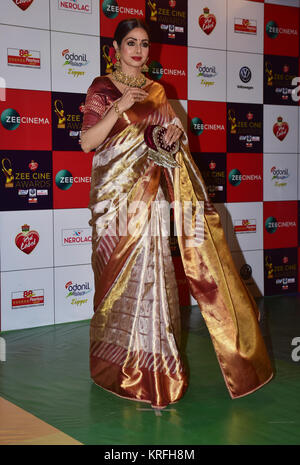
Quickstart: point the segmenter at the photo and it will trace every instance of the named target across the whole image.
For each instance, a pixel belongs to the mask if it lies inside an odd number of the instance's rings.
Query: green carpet
[[[300,362],[294,362],[291,357],[293,337],[300,337],[300,296],[260,298],[259,303],[262,314],[261,326],[276,373],[272,381],[257,391],[245,397],[233,400],[229,396],[207,329],[198,307],[182,308],[182,324],[184,340],[184,358],[190,373],[189,387],[185,395],[178,403],[171,405],[158,416],[150,409],[148,404],[122,399],[94,385],[89,376],[89,321],[0,333],[6,339],[7,361],[0,363],[0,395],[84,444],[129,445],[231,445],[278,444],[293,445],[300,444]],[[150,410],[137,410],[143,408]]]

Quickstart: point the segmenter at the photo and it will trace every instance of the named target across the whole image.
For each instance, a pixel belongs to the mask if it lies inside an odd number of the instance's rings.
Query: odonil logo
[[[278,27],[277,23],[274,21],[272,20],[268,22],[266,26],[266,32],[271,39],[273,39],[277,38],[279,34],[292,35],[296,36],[298,35],[298,31],[294,29]]]
[[[202,62],[200,62],[196,65],[196,69],[198,70],[198,76],[206,78],[214,78],[218,73],[216,72],[216,68],[214,65],[212,66],[203,65]]]
[[[268,217],[265,222],[265,228],[267,232],[271,234],[275,233],[278,228],[287,228],[296,227],[296,222],[294,221],[279,221],[279,223],[275,217]]]
[[[66,288],[68,292],[66,296],[67,298],[71,296],[82,296],[90,292],[91,292],[89,282],[81,283],[83,284],[74,283],[71,281],[70,281],[65,284],[65,288]]]
[[[65,284],[65,288],[68,290],[66,297],[67,298],[71,297],[71,302],[69,302],[73,305],[80,306],[87,303],[88,302],[88,298],[86,298],[86,294],[90,293],[91,291],[89,282],[81,283],[82,284],[76,283],[72,283],[74,282],[70,281]]]
[[[163,67],[160,63],[156,61],[152,61],[149,65],[149,71],[148,73],[152,79],[156,80],[160,80],[161,79],[163,75],[182,76],[186,76],[186,74],[184,70],[176,69],[163,68]]]
[[[1,122],[4,128],[8,130],[15,130],[19,127],[21,123],[24,124],[32,124],[36,125],[45,124],[50,124],[48,118],[29,116],[20,116],[20,114],[14,109],[9,108],[9,109],[4,110],[1,115]]]
[[[66,170],[67,169],[62,169],[56,174],[55,179],[56,186],[62,190],[67,190],[71,188],[74,182],[75,183],[90,183],[92,178],[88,176],[84,177],[79,176],[73,177],[70,171]]]
[[[113,19],[117,17],[119,13],[128,15],[137,16],[143,16],[143,10],[134,8],[132,7],[125,7],[123,6],[119,7],[117,1],[115,0],[103,0],[102,5],[102,10],[106,17],[110,18],[108,19]]]
[[[68,48],[62,51],[62,55],[65,59],[66,60],[63,65],[63,66],[68,65],[76,67],[81,67],[86,65],[90,62],[88,61],[87,60],[86,55],[85,53],[81,54],[77,54],[73,52],[70,52]]]
[[[279,169],[274,166],[270,169],[272,176],[272,180],[276,179],[279,180],[287,179],[290,175],[288,171],[288,168],[283,169]]]
[[[256,181],[261,180],[261,176],[259,175],[251,174],[247,175],[243,175],[238,169],[234,169],[230,171],[228,178],[231,185],[235,187],[241,184],[242,181]]]
[[[225,125],[212,123],[212,124],[207,123],[203,123],[203,122],[200,118],[196,117],[194,117],[191,121],[190,128],[192,133],[198,136],[202,134],[204,130],[216,131],[225,130],[224,126]]]

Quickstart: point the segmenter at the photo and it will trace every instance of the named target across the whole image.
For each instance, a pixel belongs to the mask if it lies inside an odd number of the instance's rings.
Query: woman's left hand
[[[183,132],[179,127],[173,124],[171,124],[167,127],[167,131],[165,134],[165,140],[166,144],[171,145],[178,140],[181,136]]]

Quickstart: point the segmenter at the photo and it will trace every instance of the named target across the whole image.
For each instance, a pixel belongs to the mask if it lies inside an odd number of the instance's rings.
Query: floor
[[[120,398],[94,385],[89,376],[89,321],[85,321],[23,330],[4,332],[0,335],[6,340],[7,360],[0,363],[0,444],[39,444],[172,445],[300,445],[300,361],[292,360],[293,338],[300,337],[300,295],[267,297],[258,300],[262,316],[261,326],[275,370],[275,378],[261,389],[245,397],[232,400],[226,388],[208,332],[198,306],[182,308],[182,324],[185,350],[184,355],[190,374],[190,383],[187,392],[179,402],[160,412],[155,412],[146,404]]]

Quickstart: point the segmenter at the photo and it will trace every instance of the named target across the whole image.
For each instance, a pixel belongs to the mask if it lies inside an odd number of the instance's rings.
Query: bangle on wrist
[[[118,117],[118,118],[123,117],[128,124],[132,123],[130,121],[130,120],[125,112],[123,112],[121,113],[118,106],[117,102],[114,102],[113,107],[114,105],[115,112],[117,113]]]
[[[116,113],[117,113],[119,119],[121,116],[122,116],[119,109],[118,105],[115,101],[113,105],[114,107]]]

